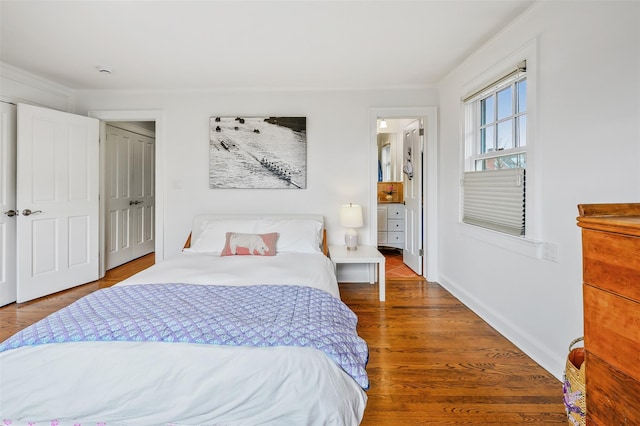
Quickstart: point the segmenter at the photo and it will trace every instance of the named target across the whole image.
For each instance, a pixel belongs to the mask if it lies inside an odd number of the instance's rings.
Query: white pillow
[[[246,233],[255,233],[256,224],[257,220],[243,220],[222,219],[218,220],[211,220],[203,222],[201,227],[202,231],[194,243],[192,243],[189,251],[205,253],[219,253],[223,251],[225,245],[227,232]]]
[[[256,225],[256,232],[261,234],[268,233],[277,232],[279,235],[276,246],[278,252],[296,252],[307,253],[322,252],[321,248],[322,238],[322,223],[316,220],[308,219],[260,219]]]

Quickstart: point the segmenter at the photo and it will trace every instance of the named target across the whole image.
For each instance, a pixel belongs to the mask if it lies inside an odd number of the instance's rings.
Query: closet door
[[[16,226],[17,222],[16,209],[16,105],[0,102],[1,109],[0,114],[0,307],[16,301]]]
[[[154,251],[154,182],[154,139],[112,126],[106,125],[107,135],[107,198],[106,203],[107,213],[106,232],[107,238],[106,269],[112,268]]]
[[[154,192],[154,167],[155,163],[154,154],[154,139],[150,137],[141,135],[134,134],[133,143],[133,169],[132,192],[134,209],[133,220],[133,258],[137,258],[154,251],[154,219],[155,215]]]

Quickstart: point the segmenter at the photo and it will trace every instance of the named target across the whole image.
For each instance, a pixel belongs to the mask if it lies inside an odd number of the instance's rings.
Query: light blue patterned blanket
[[[281,346],[312,347],[324,352],[365,389],[370,387],[365,367],[368,360],[368,344],[356,334],[357,317],[343,302],[324,291],[309,287],[264,285],[240,287],[228,286],[209,286],[185,284],[148,284],[144,285],[117,286],[99,290],[54,313],[21,331],[0,344],[0,352],[20,347],[62,342],[95,341],[137,341],[170,342],[264,347]]]

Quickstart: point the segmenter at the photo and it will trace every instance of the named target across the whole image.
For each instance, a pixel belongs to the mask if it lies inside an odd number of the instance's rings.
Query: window
[[[513,235],[525,235],[525,177],[527,153],[527,90],[526,62],[522,61],[514,71],[463,100],[465,111],[465,170],[463,182],[463,222],[491,229]]]

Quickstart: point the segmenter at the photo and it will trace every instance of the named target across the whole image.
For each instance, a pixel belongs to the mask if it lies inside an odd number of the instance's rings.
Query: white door
[[[132,192],[134,209],[133,244],[133,259],[137,258],[150,253],[154,251],[155,245],[154,233],[155,227],[154,221],[155,215],[154,191],[155,185],[154,181],[155,173],[155,140],[150,137],[137,134],[134,140],[133,157],[133,188]]]
[[[423,226],[422,219],[423,215],[422,176],[422,138],[418,119],[407,126],[403,131],[403,173],[405,209],[405,242],[403,252],[403,262],[418,274],[422,275],[423,259],[422,255],[423,249],[422,234]]]
[[[90,118],[23,104],[18,104],[17,187],[17,205],[20,214],[17,221],[17,302],[23,302],[98,279],[99,171],[98,119]]]
[[[107,137],[107,168],[106,233],[107,237],[106,248],[106,269],[112,268],[154,251],[154,219],[155,215],[154,194],[154,139],[149,137],[108,125],[106,129]]]
[[[0,306],[16,301],[16,216],[16,134],[16,105],[0,102],[1,109],[0,114]]]

